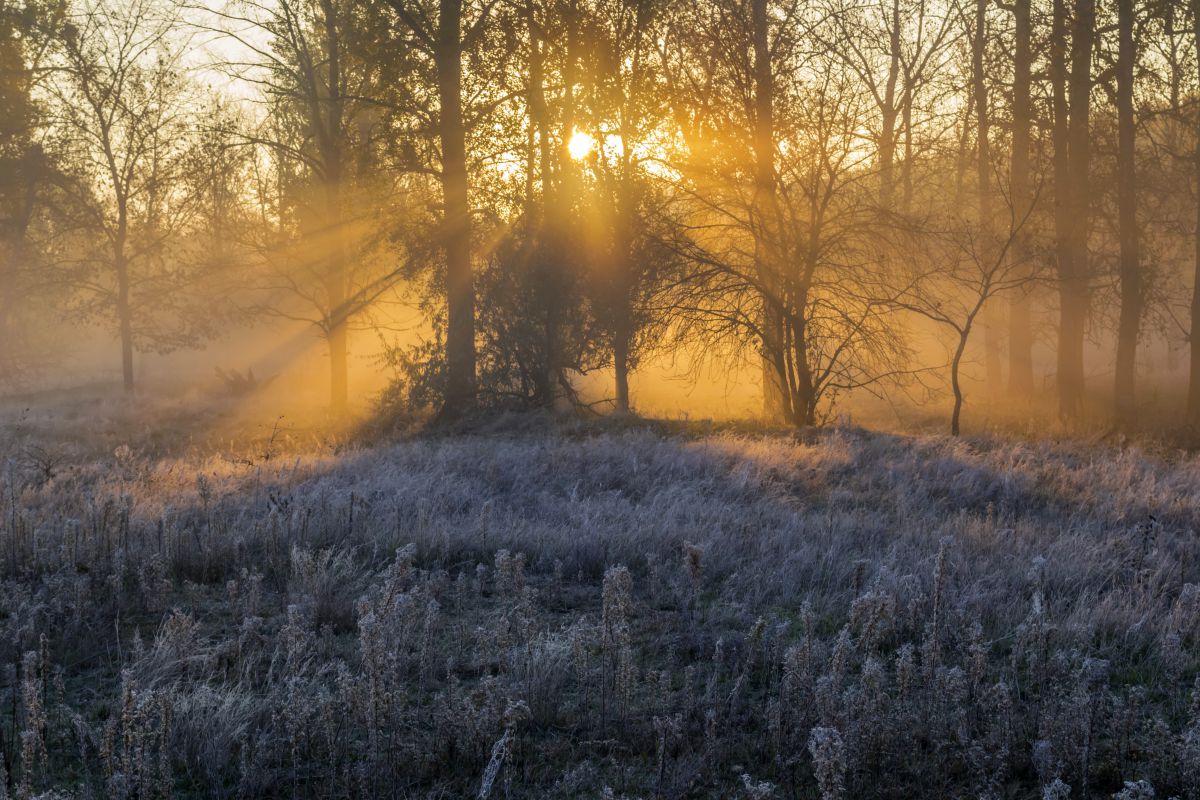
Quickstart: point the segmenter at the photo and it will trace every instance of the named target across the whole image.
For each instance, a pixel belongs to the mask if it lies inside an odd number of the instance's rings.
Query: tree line
[[[348,404],[351,331],[377,329],[380,301],[398,295],[422,308],[430,332],[419,345],[389,348],[387,359],[402,375],[389,400],[456,418],[479,407],[584,403],[577,377],[597,370],[613,376],[604,401],[620,413],[633,409],[629,376],[649,358],[679,350],[703,360],[761,368],[765,414],[798,426],[820,423],[844,394],[920,391],[942,375],[954,401],[951,428],[959,432],[966,364],[979,353],[989,395],[1027,398],[1039,389],[1033,352],[1040,341],[1055,352],[1052,381],[1062,419],[1105,413],[1126,429],[1138,424],[1138,345],[1155,340],[1191,350],[1186,422],[1200,425],[1200,292],[1200,105],[1200,3],[1069,0],[280,0],[0,0],[0,377],[11,382],[49,356],[35,321],[49,317],[104,323],[118,337],[125,389],[134,390],[136,352],[197,346],[234,322],[274,317],[311,323],[327,342],[331,405]],[[1111,401],[1089,395],[1084,363],[1089,338],[1112,348]],[[921,336],[934,336],[946,358],[921,353]]]

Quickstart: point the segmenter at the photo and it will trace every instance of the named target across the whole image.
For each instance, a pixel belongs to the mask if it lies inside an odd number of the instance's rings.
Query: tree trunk
[[[1190,353],[1189,374],[1189,388],[1187,414],[1188,423],[1193,426],[1200,426],[1200,340],[1200,270],[1200,202],[1196,210],[1196,227],[1193,238],[1195,243],[1193,289],[1190,313],[1190,326],[1189,349]],[[1200,115],[1196,119],[1194,162],[1195,177],[1198,195],[1200,192]],[[1200,23],[1194,26],[1194,43],[1198,62],[1200,62]],[[1193,20],[1200,19],[1200,0],[1191,0]]]
[[[15,342],[16,336],[11,327],[15,309],[18,302],[18,271],[25,253],[25,238],[33,211],[33,186],[31,181],[23,214],[18,219],[12,220],[10,225],[0,228],[0,383],[10,376],[8,370],[12,370],[11,377],[15,377],[19,358]]]
[[[15,272],[12,266],[16,256],[15,247],[7,246],[0,241],[0,383],[4,382],[9,376],[8,369],[13,365],[9,363],[10,352],[13,348],[10,343],[9,321],[11,310],[16,298]]]
[[[533,244],[528,256],[531,260],[529,280],[545,299],[538,307],[541,359],[532,367],[531,398],[537,407],[551,408],[558,397],[560,323],[559,309],[550,301],[559,285],[566,249],[561,238],[565,223],[561,212],[567,204],[558,198],[559,187],[554,184],[552,173],[552,155],[549,133],[550,120],[545,95],[544,58],[534,2],[530,1],[523,7],[530,49],[526,94],[530,127],[528,135],[529,148],[526,211],[527,235]],[[534,172],[540,173],[540,193],[534,194]],[[564,142],[571,133],[565,131]]]
[[[896,134],[896,130],[899,114],[894,110],[885,109],[881,121],[881,135],[879,145],[880,177],[880,207],[884,212],[892,210],[895,191],[894,169]]]
[[[1091,80],[1090,69],[1094,22],[1094,0],[1075,0],[1074,19],[1070,21],[1071,59],[1069,77],[1066,66],[1066,53],[1068,21],[1065,0],[1054,0],[1054,39],[1051,49],[1051,67],[1054,96],[1054,158],[1056,217],[1056,234],[1060,303],[1057,378],[1060,416],[1064,419],[1076,419],[1082,411],[1084,396],[1084,336],[1089,307],[1088,288],[1088,250],[1089,208],[1088,183],[1090,148],[1089,120]]]
[[[1052,139],[1053,143],[1053,160],[1055,247],[1057,286],[1059,297],[1059,321],[1056,374],[1056,387],[1059,397],[1059,416],[1066,416],[1073,398],[1067,396],[1064,389],[1064,375],[1072,360],[1065,353],[1066,346],[1073,338],[1069,333],[1073,326],[1068,319],[1071,292],[1069,286],[1073,272],[1071,264],[1072,252],[1069,242],[1070,216],[1069,123],[1067,57],[1068,26],[1066,0],[1053,0],[1052,34],[1049,52],[1053,115]]]
[[[336,156],[327,160],[326,193],[326,222],[331,233],[328,270],[325,282],[328,296],[329,316],[327,323],[326,337],[329,348],[330,368],[330,406],[335,414],[344,413],[348,404],[348,335],[349,313],[347,291],[346,259],[341,198],[341,187],[342,175],[340,160]]]
[[[985,71],[985,61],[987,38],[987,0],[976,0],[974,35],[972,42],[972,74],[977,136],[976,159],[979,223],[982,258],[989,264],[995,244],[994,215],[990,179],[991,166],[989,97]],[[985,366],[988,388],[993,391],[1001,385],[1001,332],[994,312],[990,309],[985,312]]]
[[[352,309],[347,307],[348,278],[343,199],[346,160],[346,140],[342,86],[341,32],[338,26],[338,13],[332,0],[320,0],[328,74],[328,94],[313,104],[313,128],[320,132],[318,139],[324,165],[324,185],[326,208],[325,225],[332,233],[327,279],[328,300],[330,316],[327,338],[330,350],[330,398],[332,411],[343,414],[348,404],[348,327]],[[325,113],[318,111],[323,105]]]
[[[132,393],[135,389],[133,336],[132,331],[132,314],[129,297],[130,286],[127,267],[122,259],[117,266],[118,282],[117,311],[122,361],[123,388],[126,393]]]
[[[468,175],[466,164],[465,130],[462,109],[461,18],[462,0],[440,0],[436,66],[440,107],[438,130],[442,154],[443,230],[446,266],[447,318],[446,341],[446,393],[443,414],[453,417],[468,411],[475,402],[475,373],[476,359],[474,321],[474,292],[471,257]]]
[[[543,257],[538,259],[538,264],[533,280],[544,299],[540,309],[542,362],[537,364],[533,402],[536,407],[549,409],[553,408],[558,397],[558,378],[561,357],[559,353],[559,340],[561,328],[557,304],[550,299],[558,285],[557,272],[564,259],[565,249],[558,239],[556,231],[549,258]]]
[[[124,204],[122,200],[119,213],[121,218],[113,249],[113,264],[117,280],[116,308],[122,360],[123,387],[126,394],[132,394],[135,388],[132,308],[130,298],[131,285],[128,261],[125,251],[126,230]]]
[[[973,83],[968,83],[968,95],[963,106],[963,120],[959,132],[957,146],[954,150],[955,172],[954,177],[953,204],[954,208],[962,208],[965,194],[966,177],[969,167],[968,158],[970,126],[974,102],[973,97]]]
[[[530,59],[527,100],[531,129],[531,138],[535,140],[537,145],[538,172],[540,176],[541,204],[535,204],[530,183],[530,207],[539,217],[543,217],[544,205],[552,190],[552,160],[548,114],[544,84],[544,58],[542,50],[542,40],[536,18],[533,0],[529,0],[526,6],[526,22],[530,49]],[[531,151],[528,180],[533,181],[533,154]]]
[[[642,53],[643,39],[651,10],[650,3],[636,2],[632,49],[628,79],[623,86],[622,103],[619,113],[619,133],[622,143],[619,159],[620,168],[618,188],[617,231],[615,246],[616,264],[613,340],[616,404],[617,413],[628,414],[631,410],[629,379],[633,343],[638,320],[634,305],[640,278],[635,260],[641,253],[635,256],[636,229],[640,222],[637,201],[635,166],[633,147],[637,133],[635,119],[642,105]]]
[[[914,101],[912,95],[914,90],[912,77],[906,74],[905,80],[906,86],[903,104],[902,123],[904,131],[904,152],[901,173],[902,192],[901,211],[906,216],[911,214],[914,190],[913,175],[913,159],[914,159],[912,114]]]
[[[1200,274],[1200,203],[1198,203],[1196,213],[1196,229],[1193,237],[1195,245],[1194,258],[1193,291],[1190,312],[1189,361],[1189,386],[1187,416],[1188,423],[1192,426],[1200,427],[1200,340]],[[1194,155],[1196,185],[1200,190],[1200,125],[1198,123],[1196,151]],[[1197,35],[1198,52],[1200,52],[1200,31]]]
[[[960,427],[961,413],[964,402],[960,379],[960,373],[961,361],[966,348],[971,328],[967,327],[960,334],[958,343],[951,364],[951,383],[954,400],[952,412],[950,429],[951,435],[956,437],[960,435]]]
[[[796,424],[811,426],[816,424],[816,392],[811,368],[807,360],[807,331],[805,318],[798,315],[793,318],[791,342],[792,358],[795,365],[794,396],[791,404]],[[797,307],[803,309],[807,304],[805,291],[797,301]]]
[[[880,207],[885,211],[891,211],[894,198],[894,166],[896,139],[896,127],[900,117],[900,110],[896,101],[896,92],[901,70],[900,54],[900,27],[902,23],[900,4],[899,0],[892,0],[891,16],[889,28],[889,64],[881,114],[881,128],[879,144],[880,178]]]
[[[1139,237],[1136,218],[1137,197],[1135,160],[1136,150],[1133,93],[1135,50],[1133,35],[1133,0],[1117,0],[1119,33],[1117,105],[1119,136],[1118,161],[1118,187],[1121,302],[1115,375],[1115,395],[1117,422],[1122,428],[1129,429],[1136,425],[1135,379],[1136,353],[1142,310],[1142,294],[1139,255]]]
[[[1061,407],[1075,417],[1082,412],[1085,397],[1084,352],[1085,328],[1090,309],[1089,286],[1090,275],[1088,241],[1090,225],[1090,120],[1091,66],[1095,20],[1095,0],[1076,0],[1072,40],[1070,94],[1069,152],[1071,200],[1071,221],[1069,242],[1072,252],[1071,264],[1072,276],[1069,288],[1073,295],[1071,323],[1064,333],[1071,341],[1063,350],[1066,356],[1064,376],[1068,390]]]
[[[616,394],[615,407],[617,413],[627,415],[631,409],[629,383],[629,338],[623,326],[618,325],[614,335],[613,347],[614,351],[615,389]]]
[[[766,293],[772,293],[777,283],[772,256],[772,249],[765,232],[769,227],[774,199],[774,159],[773,82],[768,35],[768,12],[766,0],[751,0],[754,60],[755,116],[754,145],[755,177],[754,212],[757,218],[758,231],[755,244],[756,265],[759,279]],[[788,417],[785,373],[782,362],[782,320],[778,310],[765,295],[762,302],[763,325],[763,374],[764,416],[772,422]]]
[[[1032,293],[1025,288],[1012,293],[1009,299],[1009,376],[1008,385],[1011,396],[1015,399],[1030,400],[1035,388],[1032,353],[1033,345],[1033,336]]]
[[[636,217],[630,171],[632,167],[626,154],[622,167],[618,201],[614,248],[615,257],[613,266],[615,271],[609,290],[612,294],[610,298],[611,331],[614,363],[615,391],[615,410],[620,414],[628,414],[631,410],[629,382],[630,365],[634,331],[634,318],[633,301],[634,285],[633,242]]]
[[[332,409],[336,412],[344,411],[348,403],[348,340],[347,327],[344,321],[331,330],[327,338],[330,350],[330,399]]]
[[[1032,203],[1030,179],[1032,30],[1031,0],[1015,0],[1015,40],[1012,120],[1013,124],[1010,180],[1013,215],[1018,221],[1026,218]],[[1014,397],[1029,397],[1034,389],[1032,354],[1033,346],[1031,300],[1029,292],[1023,290],[1013,294],[1009,309],[1009,390]],[[1028,262],[1029,248],[1023,231],[1013,249],[1012,258]],[[1028,266],[1019,266],[1023,270],[1028,270]]]

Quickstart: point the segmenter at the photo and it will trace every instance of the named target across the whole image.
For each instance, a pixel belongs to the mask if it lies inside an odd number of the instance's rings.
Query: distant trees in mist
[[[629,378],[646,359],[685,350],[694,360],[761,368],[765,415],[799,426],[820,423],[846,392],[917,393],[942,374],[954,400],[954,433],[965,401],[964,364],[980,353],[989,395],[1028,398],[1042,385],[1033,354],[1038,341],[1053,347],[1052,385],[1064,420],[1109,414],[1125,429],[1138,424],[1138,343],[1188,344],[1199,322],[1200,6],[1111,0],[818,0],[237,0],[195,4],[165,0],[0,0],[0,372],[12,383],[55,355],[38,322],[48,317],[102,322],[118,336],[125,388],[133,391],[135,352],[197,345],[229,322],[279,317],[313,324],[328,346],[331,406],[348,405],[354,331],[377,330],[381,300],[417,305],[429,324],[425,341],[389,352],[404,375],[388,398],[457,418],[480,406],[535,407],[584,402],[578,377],[597,370],[613,376],[604,404],[624,414],[637,406]],[[1110,393],[1086,380],[1086,342],[1113,344]],[[1200,348],[1192,348],[1187,422],[1200,425]],[[919,331],[932,329],[946,346],[943,362],[918,351]]]

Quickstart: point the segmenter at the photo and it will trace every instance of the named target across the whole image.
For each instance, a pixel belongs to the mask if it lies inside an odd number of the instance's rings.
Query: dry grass
[[[137,424],[68,423],[52,414],[17,411],[0,422],[0,742],[9,796],[57,791],[74,796],[719,797],[778,798],[1200,796],[1200,693],[1195,691],[1200,637],[1200,460],[1086,445],[895,436],[843,429],[797,438],[726,433],[671,436],[646,428],[496,431],[367,447],[341,436],[276,429],[269,418],[223,444],[187,430],[173,411]]]

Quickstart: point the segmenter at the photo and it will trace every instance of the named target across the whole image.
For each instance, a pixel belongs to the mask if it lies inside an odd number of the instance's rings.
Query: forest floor
[[[1200,457],[1163,449],[1063,441],[882,433],[842,426],[799,435],[696,424],[588,423],[538,416],[450,434],[390,436],[213,404],[86,400],[0,407],[0,796],[87,796],[608,798],[1200,797]]]

